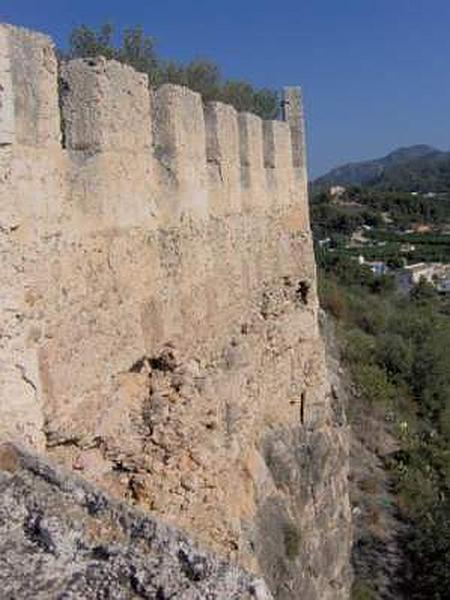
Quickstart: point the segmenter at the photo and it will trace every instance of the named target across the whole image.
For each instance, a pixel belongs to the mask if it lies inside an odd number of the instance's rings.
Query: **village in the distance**
[[[395,182],[385,181],[380,176],[376,184],[346,185],[334,183],[334,171],[314,182],[312,190],[311,213],[318,263],[327,266],[351,260],[378,277],[390,275],[398,289],[406,293],[421,281],[426,282],[442,295],[450,294],[450,193],[445,182],[430,182],[431,189],[427,187],[427,182],[421,183],[418,190],[412,189],[413,181],[403,173],[405,162],[401,162],[402,171],[397,167]],[[441,153],[424,147],[423,152],[427,161],[436,160],[435,155],[442,161]],[[391,157],[401,153],[403,159],[409,152],[417,153],[417,147],[393,152]],[[411,160],[413,169],[418,163],[416,155]],[[339,174],[342,178],[342,171],[349,167],[340,167]]]

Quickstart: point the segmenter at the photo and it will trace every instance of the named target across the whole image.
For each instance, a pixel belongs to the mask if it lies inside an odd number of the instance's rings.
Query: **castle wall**
[[[345,435],[333,420],[322,342],[319,335],[315,267],[309,226],[301,103],[296,87],[285,90],[286,121],[265,121],[218,102],[204,105],[199,94],[170,84],[149,93],[146,77],[121,64],[101,58],[70,61],[58,70],[51,41],[44,36],[8,26],[0,26],[0,257],[3,276],[0,324],[0,439],[15,439],[41,450],[116,496],[162,516],[217,551],[268,577],[277,598],[294,598],[289,587],[304,589],[307,599],[347,597],[347,554],[340,549],[349,541],[349,511],[346,493]],[[285,532],[295,532],[295,553],[290,555]],[[329,557],[319,569],[317,562],[324,553]]]

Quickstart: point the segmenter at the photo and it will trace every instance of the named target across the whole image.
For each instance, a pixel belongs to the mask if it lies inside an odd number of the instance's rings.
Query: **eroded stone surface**
[[[100,60],[71,62],[60,70],[62,121],[58,109],[56,60],[49,38],[11,27],[1,27],[0,66],[2,77],[11,78],[14,107],[11,142],[0,147],[0,264],[2,271],[0,326],[0,440],[15,440],[46,453],[110,494],[166,519],[221,555],[263,575],[280,598],[337,599],[346,597],[350,523],[346,482],[345,432],[335,419],[317,317],[316,275],[308,213],[301,104],[297,90],[288,92],[287,123],[268,123],[217,104],[204,108],[198,94],[171,84],[149,94],[144,78],[125,66]]]
[[[55,469],[42,459],[10,445],[0,446],[0,577],[3,600],[49,599],[92,600],[100,598],[113,598],[118,600],[182,598],[188,600],[270,600],[272,596],[262,581],[248,575],[241,570],[194,546],[185,535],[138,511],[111,499],[77,477]]]

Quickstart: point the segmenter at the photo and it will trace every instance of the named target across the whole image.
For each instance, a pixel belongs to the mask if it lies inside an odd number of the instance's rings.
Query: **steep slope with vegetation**
[[[353,473],[353,510],[356,528],[354,552],[355,581],[353,598],[357,600],[382,598],[419,600],[448,598],[450,581],[450,434],[450,301],[438,297],[431,286],[422,282],[413,289],[409,297],[398,295],[388,277],[376,278],[366,269],[362,269],[354,262],[341,259],[321,270],[321,304],[335,317],[345,367],[354,387],[348,415],[354,432]]]

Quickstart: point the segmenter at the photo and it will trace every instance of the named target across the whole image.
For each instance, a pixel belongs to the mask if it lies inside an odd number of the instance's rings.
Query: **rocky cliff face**
[[[198,94],[170,84],[150,93],[144,76],[121,64],[100,59],[69,62],[58,71],[51,41],[44,36],[4,25],[0,29],[0,72],[2,84],[0,110],[0,257],[4,281],[0,321],[0,439],[21,442],[77,472],[106,493],[166,520],[227,560],[263,576],[276,598],[346,599],[349,582],[350,515],[347,488],[348,452],[345,427],[334,405],[319,331],[315,268],[308,214],[301,100],[297,87],[285,90],[285,121],[262,121],[254,115],[236,113],[231,107],[215,102],[204,107]]]

